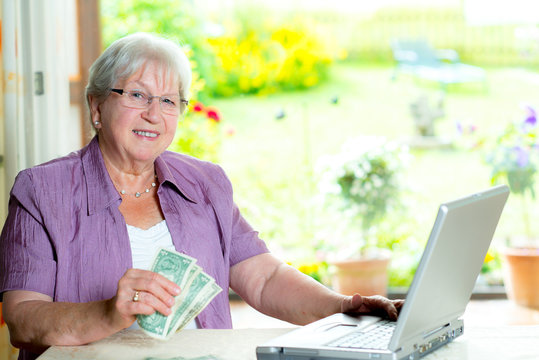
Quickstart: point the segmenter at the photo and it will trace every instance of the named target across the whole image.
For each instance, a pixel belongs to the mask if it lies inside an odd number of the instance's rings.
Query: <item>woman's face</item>
[[[91,99],[92,123],[99,120],[100,124],[96,126],[99,133],[99,144],[106,160],[111,161],[118,167],[136,168],[150,165],[172,142],[177,127],[178,115],[171,115],[163,112],[158,98],[153,98],[151,103],[144,108],[133,108],[126,106],[127,95],[111,92],[104,102],[98,104],[95,99]],[[139,90],[149,96],[157,96],[178,94],[179,85],[175,79],[171,77],[167,78],[166,73],[162,67],[153,62],[149,62],[125,81],[118,81],[113,87],[127,91]]]

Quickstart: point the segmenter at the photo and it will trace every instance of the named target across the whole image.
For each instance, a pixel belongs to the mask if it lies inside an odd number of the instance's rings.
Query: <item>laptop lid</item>
[[[396,328],[389,345],[390,350],[397,350],[402,344],[418,338],[424,337],[463,315],[486,255],[503,209],[509,194],[508,186],[501,185],[469,196],[440,205],[437,216],[417,270],[411,285]]]

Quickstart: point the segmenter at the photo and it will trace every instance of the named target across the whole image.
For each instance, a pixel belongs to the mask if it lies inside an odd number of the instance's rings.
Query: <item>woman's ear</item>
[[[100,105],[100,103],[97,99],[97,98],[92,95],[88,95],[88,99],[90,111],[90,118],[93,126],[97,129],[101,127]]]

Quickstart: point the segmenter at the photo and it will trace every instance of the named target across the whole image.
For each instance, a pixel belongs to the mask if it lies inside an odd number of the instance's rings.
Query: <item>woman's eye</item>
[[[146,99],[147,97],[144,93],[136,91],[131,91],[133,92],[130,92],[131,97],[132,97],[136,99]]]
[[[162,103],[169,106],[176,106],[176,101],[175,103],[174,99],[167,97],[163,97],[162,99]]]

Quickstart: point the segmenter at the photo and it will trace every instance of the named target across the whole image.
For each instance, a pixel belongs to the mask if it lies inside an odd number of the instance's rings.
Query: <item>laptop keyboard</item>
[[[347,348],[354,348],[375,349],[380,350],[387,349],[392,335],[396,325],[396,322],[386,320],[382,320],[360,331],[350,333],[327,344],[327,346]]]

